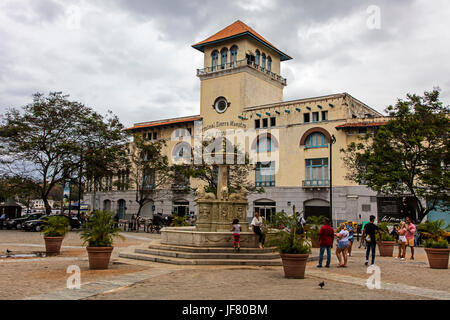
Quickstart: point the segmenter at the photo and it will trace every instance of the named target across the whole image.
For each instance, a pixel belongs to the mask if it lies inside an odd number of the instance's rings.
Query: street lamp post
[[[336,141],[336,139],[334,135],[331,135],[329,155],[329,160],[330,172],[329,181],[330,187],[329,185],[330,209],[330,218],[331,220],[333,219],[332,202],[333,204],[332,191],[332,146]]]

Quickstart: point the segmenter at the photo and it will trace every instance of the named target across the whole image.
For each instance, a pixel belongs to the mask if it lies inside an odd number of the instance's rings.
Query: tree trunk
[[[46,195],[43,195],[42,197],[44,202],[46,213],[47,215],[51,214],[51,208],[50,206]]]

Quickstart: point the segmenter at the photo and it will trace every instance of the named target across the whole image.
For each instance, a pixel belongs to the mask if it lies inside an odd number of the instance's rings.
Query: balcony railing
[[[272,72],[266,68],[256,64],[253,62],[246,59],[241,59],[243,60],[235,61],[223,64],[219,64],[215,66],[206,67],[202,69],[197,69],[197,76],[207,75],[216,72],[224,70],[228,70],[237,68],[245,66],[248,66],[261,72],[265,74],[275,81],[278,81],[285,85],[287,84],[287,80],[279,75]]]
[[[320,187],[329,187],[329,180],[327,179],[325,180],[303,180],[302,182],[302,186],[305,187],[315,187],[313,188]]]

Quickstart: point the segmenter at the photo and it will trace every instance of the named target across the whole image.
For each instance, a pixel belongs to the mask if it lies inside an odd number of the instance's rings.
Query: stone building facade
[[[332,180],[332,219],[335,224],[345,220],[368,220],[369,215],[377,213],[376,193],[345,178],[347,171],[340,150],[367,132],[373,132],[389,119],[346,92],[283,102],[283,90],[288,81],[280,75],[281,63],[292,58],[277,48],[240,20],[193,46],[204,54],[204,66],[196,71],[200,81],[200,115],[138,123],[127,130],[141,135],[147,140],[169,139],[166,151],[171,161],[191,151],[195,143],[196,132],[201,128],[201,135],[208,131],[224,133],[232,129],[234,142],[245,136],[241,143],[245,145],[245,151],[256,155],[254,169],[249,178],[256,186],[264,188],[265,192],[249,194],[248,219],[252,217],[255,210],[270,219],[271,214],[281,211],[292,212],[294,205],[297,211],[304,211],[306,216],[316,214],[330,215],[330,184]],[[169,185],[163,196],[157,196],[145,206],[142,215],[149,216],[157,212],[165,214],[197,214],[198,210],[193,192],[188,192]],[[123,215],[137,212],[135,193],[130,186],[130,190],[99,190],[96,194],[96,207],[119,212]],[[92,192],[88,192],[84,198],[92,204],[94,200]],[[189,183],[192,190],[202,184],[192,179]],[[264,153],[272,155],[268,161],[261,161],[260,156]],[[330,165],[332,169],[332,179],[330,177]]]

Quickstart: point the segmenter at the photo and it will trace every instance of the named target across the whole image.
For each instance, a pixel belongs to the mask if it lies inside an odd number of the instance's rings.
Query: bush
[[[381,238],[380,240],[380,235],[378,234],[376,234],[376,240],[378,241],[382,240],[380,241],[395,241],[395,237],[392,236],[392,235],[385,233],[381,233]]]
[[[271,236],[266,243],[269,246],[277,246],[281,254],[305,254],[311,252],[311,246],[310,242],[306,240],[306,234],[297,234],[297,225],[299,217],[295,214],[288,216],[287,213],[282,212],[276,214],[276,221],[272,220],[271,225],[274,225],[276,227],[284,226],[287,228],[280,230]]]
[[[425,223],[418,225],[417,229],[422,235],[424,239],[431,240],[435,243],[441,243],[442,240],[445,240],[447,234],[446,230],[450,229],[448,224],[445,228],[445,224],[446,226],[445,220],[441,219],[443,220],[431,221],[426,221]]]
[[[85,224],[83,228],[81,233],[81,237],[84,241],[84,244],[88,243],[88,246],[93,247],[108,247],[112,246],[113,240],[115,237],[119,237],[124,238],[119,235],[119,232],[122,230],[116,226],[116,222],[114,220],[114,214],[106,211],[95,211],[90,215],[89,219]]]
[[[65,235],[69,230],[69,221],[66,217],[62,216],[50,216],[44,221],[43,226],[42,232],[44,236],[49,237],[54,237],[65,236]]]
[[[183,217],[179,216],[173,216],[173,219],[171,223],[170,224],[171,227],[187,226],[191,226],[191,224],[187,222],[186,223],[186,219],[183,215]]]
[[[434,241],[436,240],[428,239],[430,240],[426,240],[424,244],[425,248],[444,248],[444,249],[448,248],[448,241],[443,239],[442,240]]]

